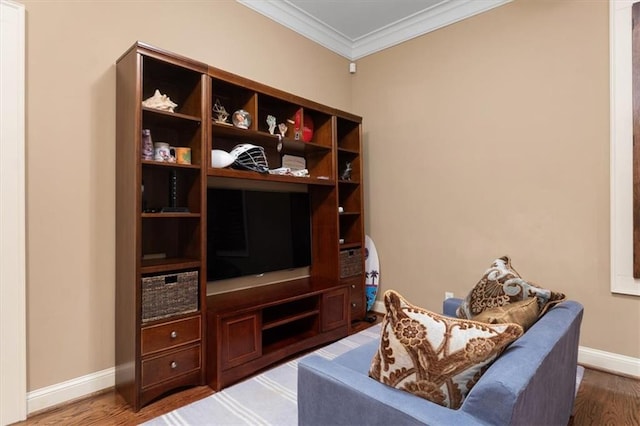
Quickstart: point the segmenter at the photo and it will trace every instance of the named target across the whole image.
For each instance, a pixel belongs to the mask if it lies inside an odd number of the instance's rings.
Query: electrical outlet
[[[445,299],[453,298],[454,297],[454,293],[452,292],[445,292]]]

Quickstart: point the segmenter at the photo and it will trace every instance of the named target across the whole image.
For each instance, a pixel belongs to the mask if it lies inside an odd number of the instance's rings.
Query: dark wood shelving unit
[[[202,231],[206,226],[205,192],[206,172],[204,155],[207,142],[208,129],[202,125],[208,119],[208,82],[206,65],[137,42],[116,63],[116,142],[118,155],[116,179],[116,388],[135,411],[167,392],[185,386],[202,385],[206,382],[205,357],[206,291],[204,241]],[[191,164],[166,163],[142,159],[142,129],[149,129],[154,142],[164,141],[175,147],[191,148]],[[142,101],[153,95],[157,88],[178,104],[174,113],[142,107]],[[172,199],[181,207],[188,209],[188,213],[144,212],[149,209],[155,211],[171,206]],[[189,294],[176,308],[179,294]],[[175,194],[170,189],[170,179],[175,179]],[[171,304],[171,310],[163,306],[164,301]],[[151,312],[159,318],[149,320]],[[171,314],[163,315],[163,308]]]
[[[116,174],[116,389],[135,410],[179,387],[208,384],[216,391],[297,353],[341,338],[353,331],[365,316],[363,257],[348,277],[342,278],[342,250],[361,252],[364,248],[364,223],[362,177],[361,117],[320,104],[137,41],[117,62],[117,144],[118,158]],[[207,204],[209,182],[219,187],[257,185],[270,191],[293,185],[298,192],[308,192],[311,227],[311,263],[308,276],[246,288],[239,287],[215,292],[215,283],[207,284]],[[308,176],[278,175],[231,168],[212,168],[212,150],[230,151],[243,142],[261,146],[270,169],[281,168],[286,154],[308,169]],[[142,129],[149,129],[154,141],[191,149],[191,165],[142,159]],[[212,109],[217,100],[231,113],[242,108],[253,118],[248,130],[216,122]],[[142,101],[154,95],[156,88],[178,105],[173,112],[142,107]],[[270,133],[265,119],[271,114],[289,127],[284,138]],[[164,306],[184,300],[185,310],[163,315]],[[347,161],[351,164],[351,179],[342,179],[340,173]],[[207,295],[208,284],[214,290]]]

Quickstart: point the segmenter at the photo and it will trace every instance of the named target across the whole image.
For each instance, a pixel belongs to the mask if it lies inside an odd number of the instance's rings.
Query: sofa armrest
[[[309,356],[298,363],[298,425],[316,425],[320,426],[333,425],[379,425],[383,426],[394,425],[482,425],[470,414],[457,410],[452,410],[424,400],[407,392],[398,390],[371,379],[365,374],[318,356]]]
[[[481,421],[491,424],[528,425],[533,424],[556,425],[567,425],[572,411],[575,397],[575,388],[579,337],[583,313],[582,305],[574,301],[566,301],[553,307],[521,337],[510,345],[500,357],[496,360],[472,389],[463,403],[461,410],[475,413]],[[487,406],[487,401],[501,401],[495,406]]]

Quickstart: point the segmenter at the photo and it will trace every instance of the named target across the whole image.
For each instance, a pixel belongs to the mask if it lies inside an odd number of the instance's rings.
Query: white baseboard
[[[115,383],[115,367],[107,369],[33,391],[27,393],[27,402],[28,414],[68,402],[113,387]],[[584,366],[597,368],[611,372],[640,378],[640,359],[580,346],[578,356],[578,362]],[[384,307],[381,302],[375,302],[374,312],[384,312]]]
[[[372,311],[383,314],[386,312],[386,309],[383,301],[376,300],[373,305]]]
[[[583,365],[589,367],[589,366],[614,373],[640,378],[640,359],[599,350],[581,346],[580,345],[578,355],[578,362]]]
[[[32,391],[27,393],[27,413],[29,414],[83,397],[87,396],[111,387],[115,386],[115,366],[107,369],[49,386]]]

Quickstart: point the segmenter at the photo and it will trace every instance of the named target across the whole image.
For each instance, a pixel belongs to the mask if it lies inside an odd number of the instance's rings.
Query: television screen
[[[311,232],[309,198],[308,193],[258,191],[233,189],[209,188],[207,198],[207,280],[213,281],[301,267],[310,266],[311,248]]]

